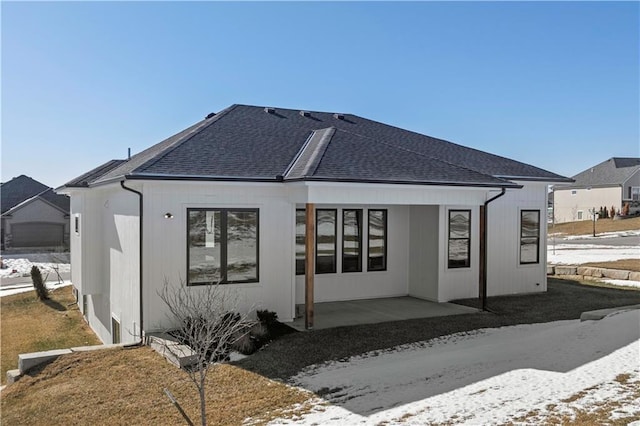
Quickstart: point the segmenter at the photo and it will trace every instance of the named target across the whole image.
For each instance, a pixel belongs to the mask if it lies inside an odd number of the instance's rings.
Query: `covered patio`
[[[315,315],[313,329],[324,329],[338,327],[422,318],[465,314],[479,312],[475,308],[449,303],[438,303],[412,297],[404,296],[405,297],[382,298],[334,302],[314,303]],[[297,330],[305,331],[305,319],[303,315],[287,325]]]

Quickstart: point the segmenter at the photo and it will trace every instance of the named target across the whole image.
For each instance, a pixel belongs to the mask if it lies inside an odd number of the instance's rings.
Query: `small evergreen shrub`
[[[235,342],[232,346],[232,349],[244,355],[250,355],[254,353],[268,342],[268,329],[261,323],[256,323],[247,332],[242,334]]]
[[[42,301],[49,299],[48,289],[47,289],[44,281],[42,277],[40,269],[34,265],[31,269],[31,276],[34,288],[35,288],[38,299]]]
[[[268,327],[274,324],[277,320],[277,313],[272,311],[266,310],[257,310],[256,313],[258,321],[262,324],[263,324]]]

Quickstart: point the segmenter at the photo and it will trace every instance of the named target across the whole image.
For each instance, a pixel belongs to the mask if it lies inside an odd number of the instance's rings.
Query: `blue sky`
[[[177,2],[25,3],[2,2],[2,182],[24,173],[54,188],[109,159],[126,157],[128,147],[137,152],[234,103],[351,113],[529,163],[568,177],[613,156],[640,156],[640,4],[636,2],[486,2],[326,3],[290,2],[266,3]]]

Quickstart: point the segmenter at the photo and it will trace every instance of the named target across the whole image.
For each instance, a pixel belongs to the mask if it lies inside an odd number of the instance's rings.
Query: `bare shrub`
[[[171,286],[166,280],[159,296],[168,308],[170,320],[175,324],[179,324],[178,328],[174,333],[176,337],[191,348],[194,354],[195,361],[187,371],[189,377],[198,390],[200,401],[200,412],[202,425],[206,425],[206,409],[205,388],[206,378],[210,367],[213,363],[227,358],[232,345],[248,333],[254,322],[247,319],[245,314],[237,312],[238,302],[236,296],[227,288],[218,284],[196,287],[188,287],[181,281],[179,286]],[[171,352],[177,351],[174,347],[169,346],[165,348]],[[177,357],[183,354],[174,353]]]

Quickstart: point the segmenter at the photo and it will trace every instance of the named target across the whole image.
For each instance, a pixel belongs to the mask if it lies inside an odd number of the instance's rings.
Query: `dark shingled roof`
[[[116,179],[205,179],[283,181],[294,180],[318,180],[486,186],[515,186],[509,179],[569,182],[566,178],[530,165],[349,114],[338,115],[324,112],[312,112],[304,115],[298,110],[276,108],[268,111],[263,107],[240,105],[234,105],[200,122],[136,155],[101,176],[88,180],[87,184],[107,182]],[[77,186],[78,178],[66,185]]]
[[[623,184],[635,173],[640,169],[640,158],[629,158],[613,157],[574,176],[575,183],[568,185],[557,185],[556,189],[582,188],[587,187],[597,187],[618,186]]]
[[[1,204],[1,210],[2,214],[23,202],[34,197],[38,196],[68,213],[70,206],[69,197],[62,195],[55,194],[51,188],[25,175],[21,175],[2,184],[0,188]]]
[[[65,184],[65,186],[70,187],[88,187],[90,183],[91,183],[106,175],[114,169],[127,162],[127,160],[119,160],[115,159],[107,162],[87,172],[80,176]]]

